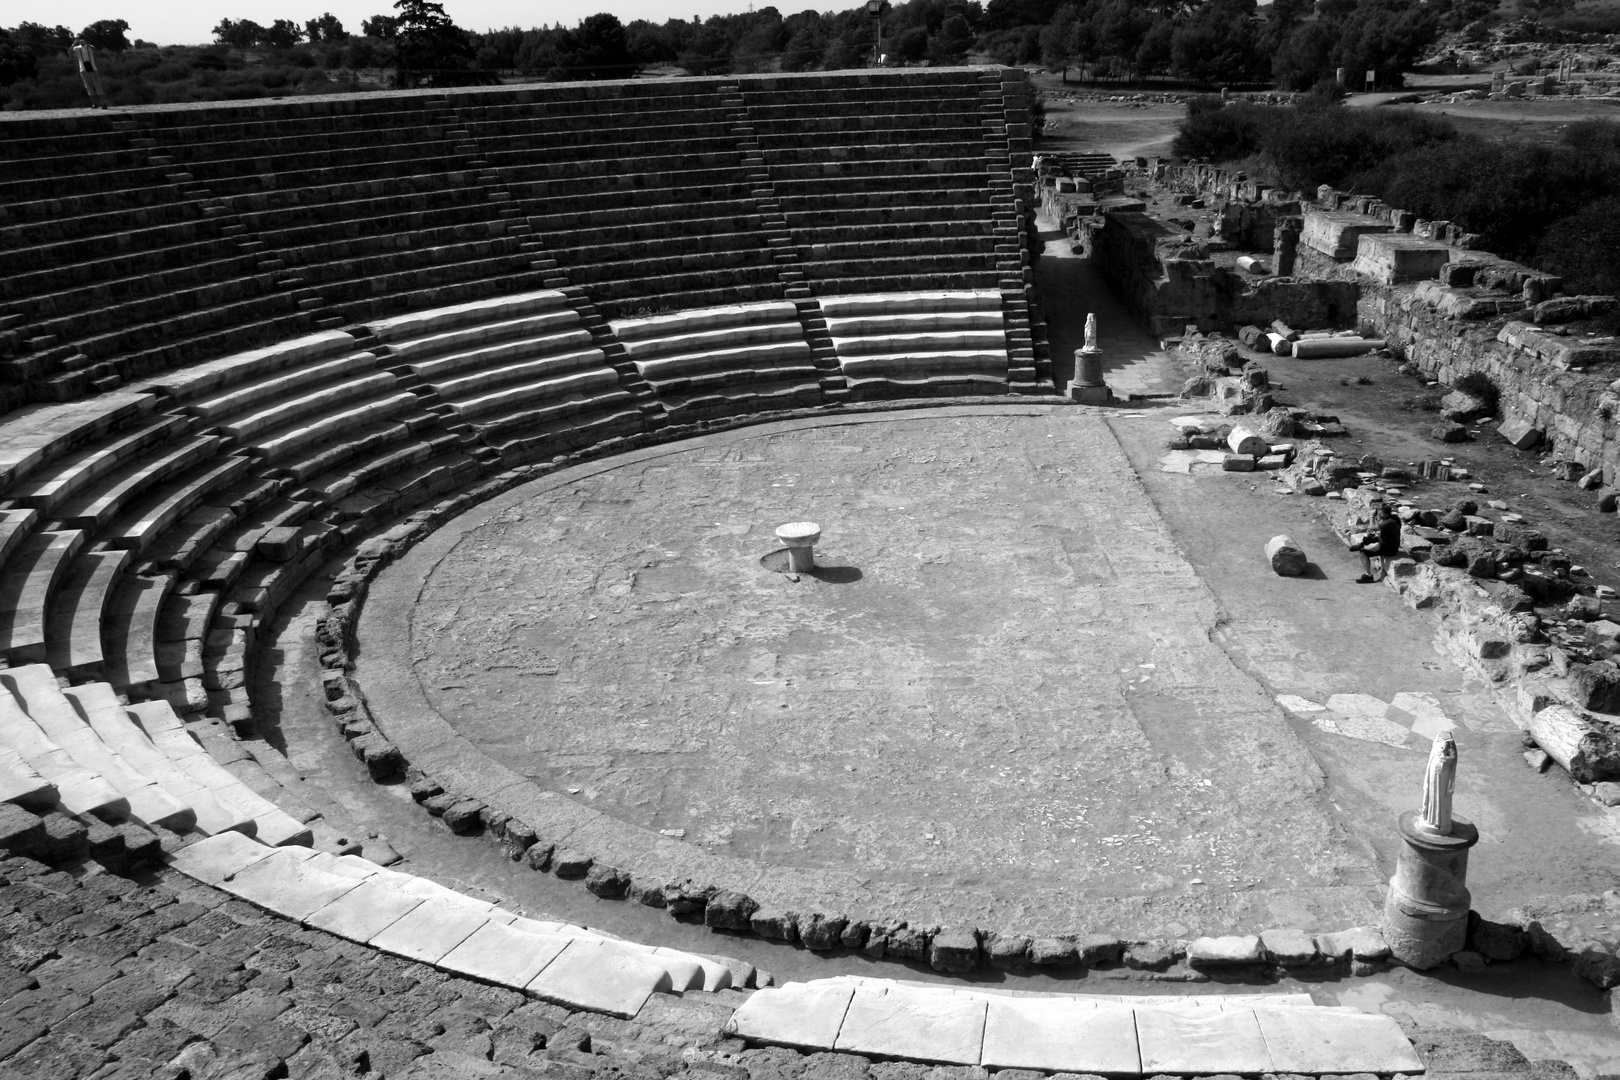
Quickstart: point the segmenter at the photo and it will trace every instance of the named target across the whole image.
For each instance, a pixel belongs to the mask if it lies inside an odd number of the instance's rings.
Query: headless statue
[[[1088,313],[1085,324],[1085,336],[1084,349],[1089,352],[1098,350],[1097,341],[1097,326],[1095,313]]]
[[[1442,835],[1450,835],[1452,828],[1452,814],[1451,810],[1457,760],[1457,749],[1451,731],[1447,730],[1440,733],[1433,741],[1425,775],[1422,809],[1418,823],[1425,830]]]

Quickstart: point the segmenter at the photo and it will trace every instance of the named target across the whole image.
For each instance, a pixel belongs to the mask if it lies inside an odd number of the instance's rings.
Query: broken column
[[[1457,758],[1456,745],[1449,730],[1434,739],[1425,778],[1423,809],[1401,815],[1398,828],[1403,842],[1385,906],[1382,930],[1395,958],[1418,970],[1433,968],[1464,947],[1471,899],[1466,883],[1468,850],[1478,842],[1478,831],[1472,824],[1451,815],[1451,803]]]
[[[1280,576],[1301,576],[1308,571],[1308,560],[1302,549],[1287,535],[1277,535],[1266,543],[1265,552],[1268,561],[1275,573]]]
[[[788,549],[791,573],[809,573],[814,569],[813,546],[820,538],[821,533],[820,526],[812,522],[802,521],[782,525],[776,531],[776,535]]]

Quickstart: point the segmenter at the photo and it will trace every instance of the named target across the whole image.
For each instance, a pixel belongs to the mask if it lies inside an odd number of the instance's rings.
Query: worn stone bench
[[[28,722],[35,724],[44,738],[67,755],[76,765],[102,778],[115,789],[128,808],[127,817],[149,828],[156,826],[183,832],[193,827],[196,819],[193,809],[133,766],[106,744],[75,710],[56,683],[52,670],[42,664],[0,670],[0,683]],[[20,725],[14,713],[10,720]]]
[[[112,597],[133,562],[130,551],[123,549],[82,552],[68,569],[51,603],[46,619],[46,663],[53,670],[72,678],[101,678],[105,670],[102,631]]]
[[[840,364],[854,397],[888,393],[1007,393],[1010,362],[1000,292],[985,290],[950,292],[904,292],[823,298],[820,305]]]

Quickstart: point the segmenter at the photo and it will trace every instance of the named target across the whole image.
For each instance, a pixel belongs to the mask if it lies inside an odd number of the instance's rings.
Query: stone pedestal
[[[819,525],[812,522],[796,522],[781,526],[776,531],[776,535],[788,549],[791,572],[803,574],[814,570],[813,546],[819,540],[821,533]]]
[[[1464,948],[1471,897],[1466,886],[1468,851],[1479,839],[1475,826],[1453,815],[1450,835],[1439,835],[1420,826],[1416,811],[1403,814],[1398,823],[1403,844],[1385,905],[1382,930],[1395,958],[1416,969],[1430,969]]]
[[[1111,394],[1103,380],[1102,349],[1095,347],[1075,349],[1075,377],[1067,384],[1067,395],[1076,402],[1100,404],[1111,400]]]

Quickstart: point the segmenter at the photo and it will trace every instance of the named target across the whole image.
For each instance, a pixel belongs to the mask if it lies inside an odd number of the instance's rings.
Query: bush
[[[1352,176],[1348,185],[1425,218],[1453,221],[1466,231],[1480,234],[1483,248],[1511,259],[1525,260],[1535,255],[1539,241],[1554,223],[1573,214],[1594,200],[1620,193],[1620,176],[1615,173],[1615,155],[1565,146],[1542,146],[1516,141],[1499,142],[1469,137],[1399,153]]]
[[[1245,100],[1225,102],[1217,95],[1202,95],[1187,100],[1187,117],[1182,123],[1173,143],[1172,152],[1178,156],[1214,161],[1229,161],[1239,159],[1260,150],[1263,143],[1263,134],[1269,121],[1268,110]]]
[[[1339,185],[1354,174],[1371,168],[1393,155],[1455,139],[1457,130],[1446,120],[1399,109],[1345,109],[1329,93],[1312,94],[1290,107],[1272,108],[1241,101],[1223,105],[1217,96],[1192,98],[1172,149],[1179,155],[1229,163],[1255,157],[1262,167],[1250,171],[1272,177],[1277,183],[1307,191],[1325,183]]]
[[[1620,194],[1595,201],[1552,225],[1538,243],[1536,262],[1537,267],[1565,278],[1565,292],[1575,293],[1620,295]]]

